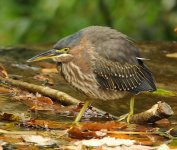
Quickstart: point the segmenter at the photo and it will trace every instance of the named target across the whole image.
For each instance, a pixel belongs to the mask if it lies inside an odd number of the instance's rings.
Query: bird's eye
[[[64,49],[59,49],[55,51],[60,52],[67,53],[69,50],[69,48],[62,48]]]
[[[66,53],[69,49],[70,48],[64,48],[64,50]]]

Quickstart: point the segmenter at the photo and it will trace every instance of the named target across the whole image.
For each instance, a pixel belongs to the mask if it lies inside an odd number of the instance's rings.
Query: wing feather
[[[102,88],[108,90],[124,91],[128,91],[134,93],[138,93],[142,91],[154,91],[155,89],[154,80],[153,80],[151,72],[143,64],[137,64],[139,65],[125,63],[113,62],[105,58],[101,57],[100,58],[96,60],[94,67],[93,67],[95,75],[96,75],[96,79],[101,89]]]

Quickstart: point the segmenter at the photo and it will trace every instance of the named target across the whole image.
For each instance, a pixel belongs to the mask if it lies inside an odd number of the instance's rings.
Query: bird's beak
[[[41,61],[39,60],[50,59],[56,57],[57,57],[62,54],[64,53],[57,51],[59,50],[53,49],[52,49],[46,52],[41,53],[35,56],[28,60],[26,61],[28,62]]]

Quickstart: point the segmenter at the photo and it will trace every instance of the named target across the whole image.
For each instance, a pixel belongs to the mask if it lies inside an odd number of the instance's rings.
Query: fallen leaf
[[[36,74],[33,78],[39,81],[45,82],[45,84],[52,85],[54,85],[54,83],[52,79],[43,75],[39,74],[37,76]]]
[[[119,130],[127,127],[127,124],[122,122],[108,121],[106,122],[101,122],[103,123],[97,122],[83,122],[79,124],[79,125],[72,128],[68,131],[68,132],[70,136],[71,137],[79,139],[85,139],[94,138],[92,137],[97,138],[103,136],[104,136],[108,133],[105,132],[108,130],[115,130],[119,129]]]
[[[43,96],[39,97],[37,97],[37,101],[51,105],[53,105],[53,100],[52,102],[51,98]]]
[[[40,72],[47,73],[58,73],[58,72],[57,68],[45,68],[40,70],[42,71]]]
[[[95,131],[85,131],[87,132],[82,131],[77,127],[72,127],[69,131],[68,129],[68,133],[70,137],[78,139],[85,139],[98,138],[99,137],[96,133]]]
[[[76,116],[76,115],[80,110],[77,105],[70,105],[72,106],[67,106],[61,107],[61,108],[56,110],[56,113],[61,114],[66,116],[70,116],[68,115],[72,116],[71,115]]]
[[[171,54],[166,54],[166,57],[173,58],[177,58],[177,53],[169,53]]]
[[[122,139],[133,139],[136,138],[132,136],[127,134],[120,134],[108,133],[107,135],[111,137]]]
[[[112,121],[108,121],[106,122],[101,122],[103,123],[99,122],[86,122],[84,123],[83,121],[82,126],[82,130],[87,130],[98,131],[102,129],[112,130],[119,129],[123,129],[127,127],[127,123],[121,122]]]
[[[43,110],[47,111],[45,110],[52,111],[58,111],[61,107],[62,106],[58,103],[53,103],[53,102],[49,97],[41,96],[40,94],[36,94],[36,95],[32,93],[30,93],[27,91],[22,90],[15,88],[14,88],[12,92],[15,93],[15,94],[13,98],[15,98],[15,99],[20,101],[25,104],[31,108],[31,110]]]
[[[109,137],[105,137],[101,139],[94,139],[86,140],[78,141],[73,144],[77,145],[81,144],[88,147],[92,146],[90,147],[96,147],[105,145],[109,147],[123,146],[122,145],[129,147],[132,146],[135,142],[134,140],[120,139]]]
[[[0,93],[9,93],[11,91],[9,89],[2,87],[0,87]]]
[[[8,75],[5,69],[2,65],[1,63],[0,65],[0,76],[4,78],[8,78]]]
[[[136,144],[146,145],[147,146],[151,146],[157,143],[159,141],[155,141],[155,142],[151,140],[148,136],[148,135],[135,134],[131,134],[133,132],[129,131],[130,134],[128,134],[128,131],[127,133],[123,131],[122,132],[120,131],[108,131],[108,132],[107,136],[116,138],[123,139],[135,140],[136,142]],[[152,137],[154,136],[153,134]]]
[[[0,120],[11,121],[15,121],[19,122],[20,121],[24,121],[29,120],[29,117],[27,116],[23,113],[13,113],[15,114],[10,113],[6,113],[2,112],[1,114],[0,112]]]
[[[4,142],[5,143],[15,143],[13,144],[20,142],[22,142],[22,139],[18,137],[12,136],[0,136],[0,140]],[[2,145],[3,145],[3,144],[2,143]]]
[[[27,122],[23,123],[24,125],[30,127],[30,126],[35,128],[35,127],[39,126],[38,127],[50,129],[63,129],[61,130],[69,129],[71,127],[71,123],[64,123],[55,121],[45,120],[36,120],[38,119],[34,120],[30,119],[32,120],[28,120]]]
[[[43,68],[56,68],[56,64],[55,63],[51,63],[43,61],[39,62],[38,61],[38,65]]]
[[[41,150],[41,147],[39,146],[34,145],[25,143],[21,143],[21,146],[20,144],[16,145],[15,146],[16,149],[19,150]]]
[[[44,73],[58,73],[58,71],[56,65],[57,64],[46,62],[39,62],[38,64],[42,67],[41,72]]]
[[[43,137],[39,135],[26,135],[22,136],[22,137],[25,142],[34,143],[41,146],[46,146],[53,145],[57,143],[57,141],[53,139],[47,137]]]
[[[155,150],[154,147],[147,146],[137,145],[133,145],[129,147],[125,146],[121,146],[111,147],[105,146],[107,145],[96,147],[87,147],[85,148],[85,146],[81,144],[76,146],[77,145],[73,146],[75,145],[69,146],[62,146],[61,148],[65,150],[65,149],[70,150],[82,150],[84,146],[85,149],[84,150],[86,149],[93,150]]]

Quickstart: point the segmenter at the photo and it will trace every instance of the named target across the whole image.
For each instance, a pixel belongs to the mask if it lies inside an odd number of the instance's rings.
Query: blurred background
[[[177,0],[105,0],[0,0],[0,46],[15,45],[20,44],[43,43],[47,43],[54,42],[66,35],[73,33],[85,27],[92,25],[96,25],[109,26],[118,30],[122,32],[127,35],[133,39],[147,41],[154,41],[175,40],[176,36],[174,33],[174,29],[177,24]]]

